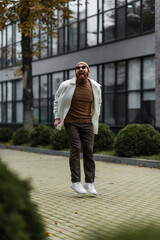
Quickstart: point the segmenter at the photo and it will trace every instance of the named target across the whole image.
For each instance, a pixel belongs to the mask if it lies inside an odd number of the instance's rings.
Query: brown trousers
[[[81,145],[82,143],[83,153],[83,162],[85,177],[85,182],[90,183],[94,182],[95,174],[95,163],[93,159],[93,152],[94,138],[93,127],[92,123],[81,123],[83,124],[75,123],[64,123],[70,147],[70,157],[69,161],[71,173],[71,180],[74,184],[74,182],[80,182],[81,180],[80,165],[80,157]]]

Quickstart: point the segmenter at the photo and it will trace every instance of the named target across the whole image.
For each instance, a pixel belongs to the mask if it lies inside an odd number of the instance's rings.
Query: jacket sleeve
[[[99,116],[100,114],[101,108],[102,98],[101,87],[99,87],[98,101],[99,107]]]
[[[62,88],[62,84],[61,84],[58,89],[55,95],[54,100],[54,110],[53,111],[55,120],[56,118],[60,118],[59,115],[58,110],[58,106],[59,98],[61,94],[63,86]]]

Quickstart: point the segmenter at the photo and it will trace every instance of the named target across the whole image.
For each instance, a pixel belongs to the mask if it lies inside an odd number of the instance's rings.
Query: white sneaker
[[[85,182],[84,187],[88,192],[92,194],[97,195],[97,192],[94,186],[94,183],[86,183]]]
[[[70,187],[76,192],[80,194],[86,194],[86,191],[80,182],[74,182],[76,183],[71,183]]]

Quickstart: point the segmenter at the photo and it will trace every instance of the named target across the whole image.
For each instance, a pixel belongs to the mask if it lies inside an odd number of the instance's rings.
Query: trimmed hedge
[[[36,205],[31,201],[30,193],[31,187],[28,181],[20,180],[18,176],[9,170],[5,164],[0,161],[0,220],[0,239],[3,240],[43,240],[47,239],[45,232],[45,227]]]
[[[12,140],[12,135],[13,133],[11,129],[9,128],[0,128],[0,142],[8,142],[11,138]]]
[[[31,131],[29,135],[30,142],[32,147],[36,147],[38,145],[42,145],[44,146],[50,144],[50,138],[52,134],[53,130],[50,126],[40,125],[36,127],[32,130]]]
[[[94,152],[106,150],[109,150],[113,149],[114,139],[115,139],[115,135],[111,129],[105,124],[99,124],[99,126],[98,135],[95,135],[94,148]]]
[[[158,154],[160,151],[160,135],[151,125],[147,124],[129,124],[124,128],[120,130],[116,138],[114,146],[117,155],[119,156],[126,157],[130,157],[142,155],[151,155]]]
[[[30,131],[27,129],[23,127],[21,128],[20,128],[15,132],[13,134],[13,144],[15,145],[19,145],[29,143],[29,135]]]
[[[62,131],[54,130],[50,139],[50,143],[51,143],[53,149],[56,150],[61,150],[69,148],[69,147],[66,131],[64,127],[63,129],[60,130]]]

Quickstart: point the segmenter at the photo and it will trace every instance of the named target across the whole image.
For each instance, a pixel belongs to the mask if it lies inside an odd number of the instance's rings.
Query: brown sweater
[[[77,81],[76,86],[76,88],[72,99],[71,106],[67,115],[64,121],[64,122],[75,123],[90,123],[91,121],[91,105],[94,100],[92,89],[92,87],[89,81],[89,79],[86,83],[80,84]]]

